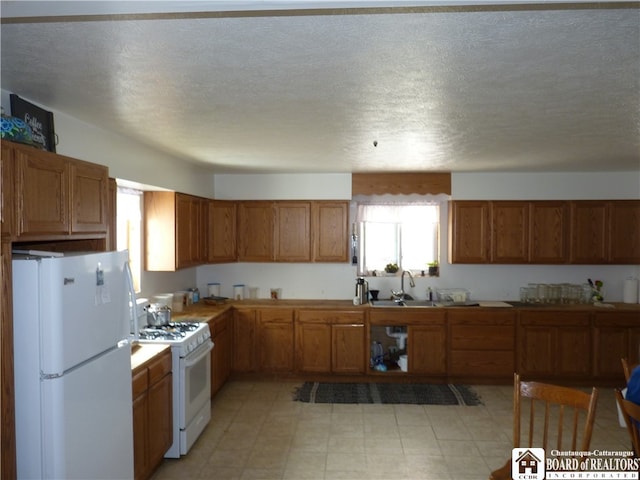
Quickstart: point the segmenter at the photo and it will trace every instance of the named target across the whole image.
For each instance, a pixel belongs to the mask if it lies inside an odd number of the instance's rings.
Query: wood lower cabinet
[[[245,373],[257,371],[257,362],[255,352],[257,337],[257,330],[256,309],[234,309],[233,314],[233,353],[232,372]]]
[[[293,309],[262,309],[257,312],[257,350],[259,370],[263,372],[276,372],[289,373],[293,372],[294,366],[294,336]]]
[[[369,325],[384,326],[407,326],[407,344],[408,366],[407,373],[434,376],[445,376],[447,372],[447,340],[446,311],[438,309],[420,309],[392,307],[385,309],[371,309],[369,316]]]
[[[136,480],[149,478],[162,461],[164,455],[173,443],[172,374],[172,366],[171,349],[169,348],[132,372],[133,410],[134,477]]]
[[[214,345],[211,356],[211,397],[213,398],[226,382],[231,372],[233,345],[233,310],[228,310],[215,318],[208,321]]]
[[[525,310],[520,313],[520,319],[518,331],[518,372],[528,378],[538,378],[551,379],[555,378],[574,379],[582,379],[591,377],[593,350],[590,323],[590,314],[586,312],[546,311],[533,311]]]
[[[493,378],[500,379],[511,378],[515,370],[516,313],[507,309],[508,311],[487,310],[477,311],[461,309],[448,312],[449,340],[449,375],[462,378]]]
[[[596,312],[594,316],[593,342],[594,346],[594,376],[598,379],[616,380],[622,385],[625,381],[621,366],[621,359],[626,358],[630,364],[640,364],[640,327],[639,322],[640,314],[636,312]]]
[[[366,356],[365,343],[366,339],[364,311],[320,310],[299,310],[297,314],[295,347],[296,355],[296,370],[300,372],[313,373],[365,374]]]

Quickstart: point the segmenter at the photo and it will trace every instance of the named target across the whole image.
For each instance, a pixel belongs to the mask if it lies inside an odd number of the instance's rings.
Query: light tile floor
[[[511,454],[512,416],[512,386],[473,386],[484,402],[483,406],[469,407],[455,406],[310,404],[292,401],[292,393],[301,382],[262,382],[234,381],[226,384],[215,398],[212,407],[212,421],[187,456],[177,459],[165,459],[152,480],[175,479],[191,479],[342,480],[446,480],[487,479],[490,472],[504,464]],[[630,442],[625,428],[619,427],[613,389],[601,388],[591,449],[628,450]]]

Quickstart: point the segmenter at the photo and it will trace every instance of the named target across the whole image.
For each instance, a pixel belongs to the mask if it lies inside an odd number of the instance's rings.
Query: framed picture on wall
[[[56,138],[54,127],[53,113],[45,110],[21,98],[15,94],[10,94],[10,103],[12,116],[19,118],[25,122],[30,128],[32,132],[33,143],[48,151],[55,152]]]

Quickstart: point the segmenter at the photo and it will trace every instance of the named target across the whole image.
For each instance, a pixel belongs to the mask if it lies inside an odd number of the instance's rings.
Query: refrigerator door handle
[[[130,297],[130,304],[129,302],[130,310],[130,323],[133,327],[132,333],[136,341],[139,337],[139,328],[137,314],[137,308],[136,295],[133,283],[133,277],[130,265],[128,259],[124,265],[124,270],[127,281]]]

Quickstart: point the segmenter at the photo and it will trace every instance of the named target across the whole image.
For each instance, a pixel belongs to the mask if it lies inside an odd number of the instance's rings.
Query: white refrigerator
[[[53,258],[14,255],[13,266],[14,350],[17,470],[18,479],[133,479],[133,446],[129,293],[125,267],[128,252],[105,252],[86,254],[67,254],[63,257]]]

